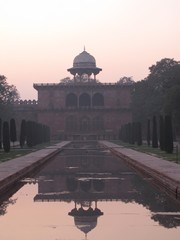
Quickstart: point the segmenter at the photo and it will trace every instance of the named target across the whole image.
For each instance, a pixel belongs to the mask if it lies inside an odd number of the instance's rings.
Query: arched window
[[[69,93],[66,97],[66,107],[77,107],[77,96],[73,93]]]
[[[103,118],[100,116],[96,116],[98,117],[93,118],[92,125],[93,130],[99,130],[103,129],[104,121],[103,123]]]
[[[90,107],[91,105],[91,100],[89,94],[85,93],[84,93],[80,95],[79,100],[79,106],[82,107]]]
[[[70,117],[69,115],[66,119],[66,130],[69,131],[76,131],[77,129],[77,120],[75,116],[70,115]]]
[[[80,120],[80,130],[84,132],[86,132],[90,130],[90,119],[89,118],[85,116],[86,117],[82,117]]]
[[[95,93],[93,96],[92,101],[92,105],[95,106],[104,106],[104,98],[102,94],[100,93]]]

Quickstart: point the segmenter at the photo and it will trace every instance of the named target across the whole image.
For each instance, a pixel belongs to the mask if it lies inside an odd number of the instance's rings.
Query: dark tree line
[[[43,124],[32,121],[28,121],[21,124],[22,129],[21,130],[21,138],[22,138],[20,142],[23,142],[26,138],[27,145],[28,147],[32,147],[39,144],[47,142],[51,141],[50,140],[50,128],[47,126]],[[22,125],[24,124],[25,126]]]
[[[143,131],[145,130],[147,125],[147,119],[153,118],[153,116],[166,115],[172,116],[173,125],[175,134],[180,136],[180,103],[179,105],[180,99],[180,62],[174,60],[174,59],[165,58],[153,65],[149,68],[150,72],[148,76],[144,79],[133,84],[132,100],[133,120],[137,122],[142,122]]]
[[[1,118],[3,115],[3,119],[8,119],[12,118],[13,107],[12,103],[17,100],[19,100],[19,94],[15,86],[13,85],[8,84],[7,79],[4,75],[0,75],[0,110]]]
[[[157,127],[157,123],[156,116],[153,116],[153,120],[152,131],[152,147],[154,148],[158,148],[158,142]]]
[[[10,150],[10,141],[11,143],[12,141],[14,146],[14,143],[17,139],[16,134],[16,124],[14,119],[12,119],[11,118],[10,123],[7,121],[2,122],[1,118],[0,121],[0,148],[2,148],[2,145],[5,152],[9,152]]]
[[[123,141],[124,142],[131,144],[135,144],[135,143],[140,146],[141,144],[142,146],[142,132],[141,123],[139,122],[131,122],[133,123],[128,123],[123,125],[120,130],[119,135],[119,139]]]
[[[164,150],[168,153],[172,153],[173,151],[173,134],[172,123],[171,116],[167,115],[166,114],[164,121],[164,136],[163,140],[164,144]]]
[[[50,128],[47,126],[43,124],[32,121],[21,120],[21,125],[20,132],[20,136],[19,143],[20,141],[20,146],[22,149],[25,145],[25,143],[28,147],[32,147],[38,144],[44,143],[50,141]],[[17,140],[16,126],[15,119],[11,118],[13,119],[10,119],[10,123],[7,121],[2,122],[1,118],[0,121],[0,148],[4,147],[3,148],[5,152],[9,152],[10,151],[11,141],[14,144]]]
[[[173,153],[173,135],[172,120],[170,115],[165,115],[165,117],[161,116],[160,114],[159,121],[159,125],[158,125],[156,116],[153,116],[153,118],[147,120],[147,129],[146,133],[147,145],[150,146],[150,144],[153,148],[157,148],[160,147],[160,149],[165,151],[168,153]],[[132,144],[136,144],[139,146],[141,146],[143,142],[142,139],[142,126],[141,122],[133,122],[131,123],[123,124],[119,132],[119,139],[124,142],[127,143]]]
[[[155,117],[154,115],[152,120],[148,119],[147,122],[147,142],[148,146],[150,146],[151,138],[152,135],[152,146],[153,148],[157,148],[159,147],[162,151],[166,151],[168,153],[173,153],[173,135],[172,120],[170,115],[166,115],[164,116],[160,115],[159,118],[159,125],[157,124],[158,122],[156,116]],[[151,130],[151,124],[152,126],[152,133]]]

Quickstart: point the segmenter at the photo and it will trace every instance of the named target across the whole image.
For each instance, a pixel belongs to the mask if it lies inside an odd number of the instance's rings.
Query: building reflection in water
[[[87,233],[94,229],[97,225],[97,220],[99,216],[103,215],[103,213],[97,206],[97,201],[95,201],[95,208],[92,207],[92,202],[81,202],[79,208],[77,203],[75,200],[75,207],[68,213],[69,215],[74,217],[74,222],[76,227],[82,231],[85,235],[85,239],[87,239]]]
[[[58,156],[41,171],[37,177],[38,179],[38,194],[34,197],[34,201],[57,201],[74,202],[74,208],[70,210],[67,214],[73,217],[75,225],[79,229],[85,234],[85,238],[87,238],[87,234],[97,226],[98,218],[104,214],[98,207],[98,202],[103,201],[113,201],[134,202],[142,205],[151,210],[152,214],[151,218],[155,221],[158,221],[160,225],[169,228],[175,227],[180,225],[179,221],[175,218],[165,215],[158,215],[158,212],[176,211],[177,207],[171,199],[166,198],[165,194],[157,192],[157,190],[149,185],[148,181],[145,181],[140,177],[121,160],[111,155],[108,151],[103,149],[99,151],[91,149],[80,150],[69,149],[64,151]]]
[[[34,201],[57,201],[74,202],[74,208],[68,212],[68,215],[73,217],[75,226],[85,234],[85,238],[87,238],[87,234],[97,226],[98,218],[104,214],[98,207],[98,202],[101,201],[115,200],[120,199],[119,195],[123,190],[125,192],[130,186],[131,179],[133,176],[132,172],[129,172],[129,181],[122,181],[124,178],[122,173],[128,173],[125,165],[120,166],[118,161],[113,158],[107,150],[99,151],[89,149],[79,151],[78,149],[76,150],[71,150],[65,151],[39,173],[38,180],[38,194],[34,197]],[[121,172],[122,176],[119,176]]]

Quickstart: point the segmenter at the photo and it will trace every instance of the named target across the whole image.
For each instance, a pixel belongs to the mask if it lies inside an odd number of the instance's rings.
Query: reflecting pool
[[[159,240],[180,239],[180,204],[168,197],[164,192],[160,192],[159,189],[152,184],[152,179],[143,176],[136,172],[122,160],[112,155],[108,150],[94,144],[87,144],[74,144],[66,148],[57,156],[47,164],[37,173],[33,173],[33,175],[22,180],[14,189],[1,199],[0,212],[0,239],[4,240],[8,240],[12,239],[17,240],[80,240],[84,239],[95,240],[124,239],[150,240],[155,239]]]

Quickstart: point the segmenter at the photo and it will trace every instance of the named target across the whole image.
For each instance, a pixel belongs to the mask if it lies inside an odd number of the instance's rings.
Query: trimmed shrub
[[[165,145],[164,143],[165,148],[164,148],[167,153],[173,153],[173,138],[172,123],[171,116],[167,115],[165,116],[164,127],[164,139]]]
[[[152,147],[154,148],[158,148],[158,144],[157,129],[156,116],[153,116],[153,124],[152,128],[153,126],[152,131]]]
[[[9,124],[6,120],[4,123],[3,121],[3,148],[5,152],[9,152],[10,150],[10,137]]]
[[[28,147],[32,147],[33,145],[33,134],[34,136],[33,131],[34,131],[33,126],[33,122],[31,121],[27,121],[26,127],[27,137],[27,145]]]
[[[151,136],[151,132],[150,119],[148,119],[147,122],[147,145],[150,146]]]
[[[25,144],[26,138],[26,121],[24,120],[21,121],[20,136],[20,147],[23,148]]]
[[[14,144],[14,142],[17,141],[16,129],[16,125],[15,120],[13,117],[11,120],[10,118],[10,141],[13,142],[13,146]]]
[[[142,145],[142,127],[140,122],[137,122],[136,126],[137,124],[137,144],[138,146]]]
[[[2,121],[0,117],[0,149],[2,149]]]
[[[160,149],[163,150],[164,150],[164,119],[162,115],[161,115],[159,119],[159,137]]]

